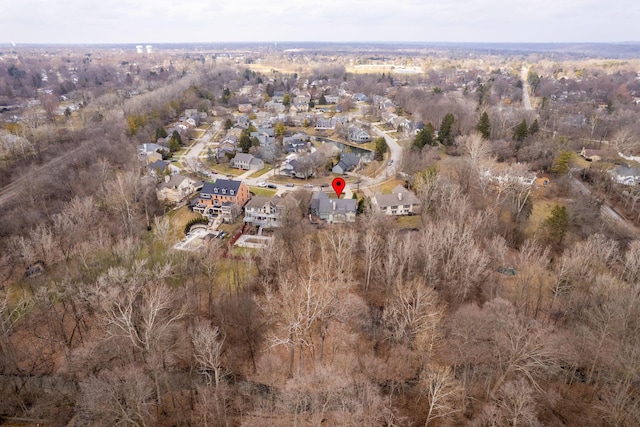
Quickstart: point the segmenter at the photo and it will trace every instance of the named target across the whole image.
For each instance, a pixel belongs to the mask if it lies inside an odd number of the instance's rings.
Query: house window
[[[226,194],[226,189],[222,189],[222,194]]]
[[[216,188],[214,188],[214,193],[218,193],[218,189]]]
[[[233,195],[234,195],[234,190],[230,190],[230,194]]]

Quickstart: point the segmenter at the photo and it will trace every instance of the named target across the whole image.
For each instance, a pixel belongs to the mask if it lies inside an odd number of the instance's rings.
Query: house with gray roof
[[[202,187],[203,183],[199,182],[180,174],[176,174],[171,176],[166,176],[164,181],[156,187],[156,192],[158,200],[164,201],[170,203],[179,203],[195,192],[198,187]]]
[[[636,185],[640,183],[640,169],[635,167],[631,167],[625,164],[617,166],[611,170],[612,179],[619,184],[628,185]]]
[[[357,201],[354,199],[335,199],[329,198],[326,193],[319,191],[312,195],[311,205],[310,209],[312,214],[320,219],[325,221],[330,224],[339,223],[351,223],[355,222],[357,207]]]
[[[348,130],[348,139],[353,142],[362,143],[371,142],[371,136],[365,131],[355,126],[350,126]]]
[[[255,157],[251,154],[237,152],[235,157],[231,159],[230,165],[231,167],[245,170],[253,170],[257,171],[264,168],[264,163],[262,160]]]
[[[420,213],[421,203],[414,193],[399,185],[393,189],[391,194],[382,194],[378,193],[372,197],[371,202],[372,209],[385,215],[396,216],[418,214]]]
[[[361,161],[361,157],[355,154],[343,152],[341,153],[339,162],[332,168],[332,172],[336,174],[343,174],[351,171],[357,169],[360,165]]]
[[[225,222],[233,222],[240,213],[244,206],[250,198],[249,190],[246,184],[241,181],[225,179],[218,179],[213,183],[205,183],[202,188],[198,197],[195,202],[194,210],[210,218],[221,216]]]
[[[245,206],[245,213],[244,222],[258,227],[271,228],[281,227],[283,218],[288,209],[296,206],[297,202],[293,197],[285,196],[286,197],[275,196],[270,198],[266,197],[254,196]]]

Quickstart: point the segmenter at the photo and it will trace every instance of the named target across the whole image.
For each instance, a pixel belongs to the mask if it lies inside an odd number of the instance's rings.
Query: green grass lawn
[[[272,197],[276,194],[277,190],[273,189],[266,188],[254,186],[249,186],[249,191],[253,193],[257,196],[268,197]]]
[[[412,216],[401,216],[397,218],[397,224],[400,229],[420,228],[422,225],[422,220],[420,215],[414,215]]]
[[[222,163],[218,164],[212,164],[211,169],[220,174],[225,175],[230,175],[237,176],[241,175],[246,171],[239,169],[235,168],[231,168],[228,163]]]
[[[397,179],[392,179],[385,181],[378,185],[374,187],[371,188],[374,193],[379,192],[383,194],[391,194],[392,190],[398,185],[402,185],[405,183],[401,180]]]
[[[265,167],[261,170],[255,172],[248,177],[250,178],[257,178],[264,175],[273,170],[273,166],[271,165],[265,165]]]

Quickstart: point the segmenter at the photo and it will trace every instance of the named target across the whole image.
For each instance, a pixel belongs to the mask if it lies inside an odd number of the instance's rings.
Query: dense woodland
[[[181,54],[154,64],[117,54],[44,55],[36,52],[0,56],[0,98],[6,105],[41,99],[42,113],[23,112],[21,120],[2,123],[1,196],[16,192],[0,210],[0,417],[10,421],[51,425],[172,425],[501,426],[635,426],[640,424],[640,252],[636,190],[614,184],[603,166],[578,164],[575,152],[584,147],[610,149],[602,164],[612,166],[617,151],[640,153],[637,61],[533,59],[528,78],[536,108],[526,112],[522,107],[521,58],[490,56],[485,62],[432,57],[424,62],[427,72],[418,76],[352,74],[343,63],[322,64],[322,56],[294,73],[250,71],[250,65]],[[354,225],[315,227],[306,220],[308,194],[299,191],[300,209],[291,210],[268,249],[238,253],[216,238],[201,252],[174,251],[175,228],[136,158],[135,144],[153,141],[155,131],[189,107],[205,111],[246,101],[238,90],[245,84],[265,84],[288,92],[304,79],[343,83],[350,91],[389,96],[404,115],[425,125],[421,138],[406,137],[402,175],[423,202],[420,227],[402,228],[395,220],[365,212]],[[515,181],[499,187],[482,178],[493,167],[548,176],[549,188],[532,188]],[[47,114],[47,101],[57,105],[63,94],[82,106],[70,115]],[[58,69],[63,77],[51,94],[42,94],[41,69]],[[614,207],[625,219],[626,227],[604,216],[602,204]],[[47,264],[45,273],[28,279],[23,272],[37,261]],[[367,111],[375,120],[382,114],[372,104]],[[459,91],[458,79],[469,84]],[[72,84],[69,68],[79,80]],[[586,194],[575,180],[590,188]]]

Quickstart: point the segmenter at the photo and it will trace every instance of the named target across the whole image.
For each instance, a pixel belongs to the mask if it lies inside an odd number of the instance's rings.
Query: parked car
[[[273,184],[267,184],[267,188],[273,189],[277,189],[277,186]]]
[[[287,182],[286,187],[293,187],[296,186],[292,183],[288,183]]]
[[[263,188],[267,187],[267,186],[266,182],[259,182],[258,185],[259,187],[263,187]]]

